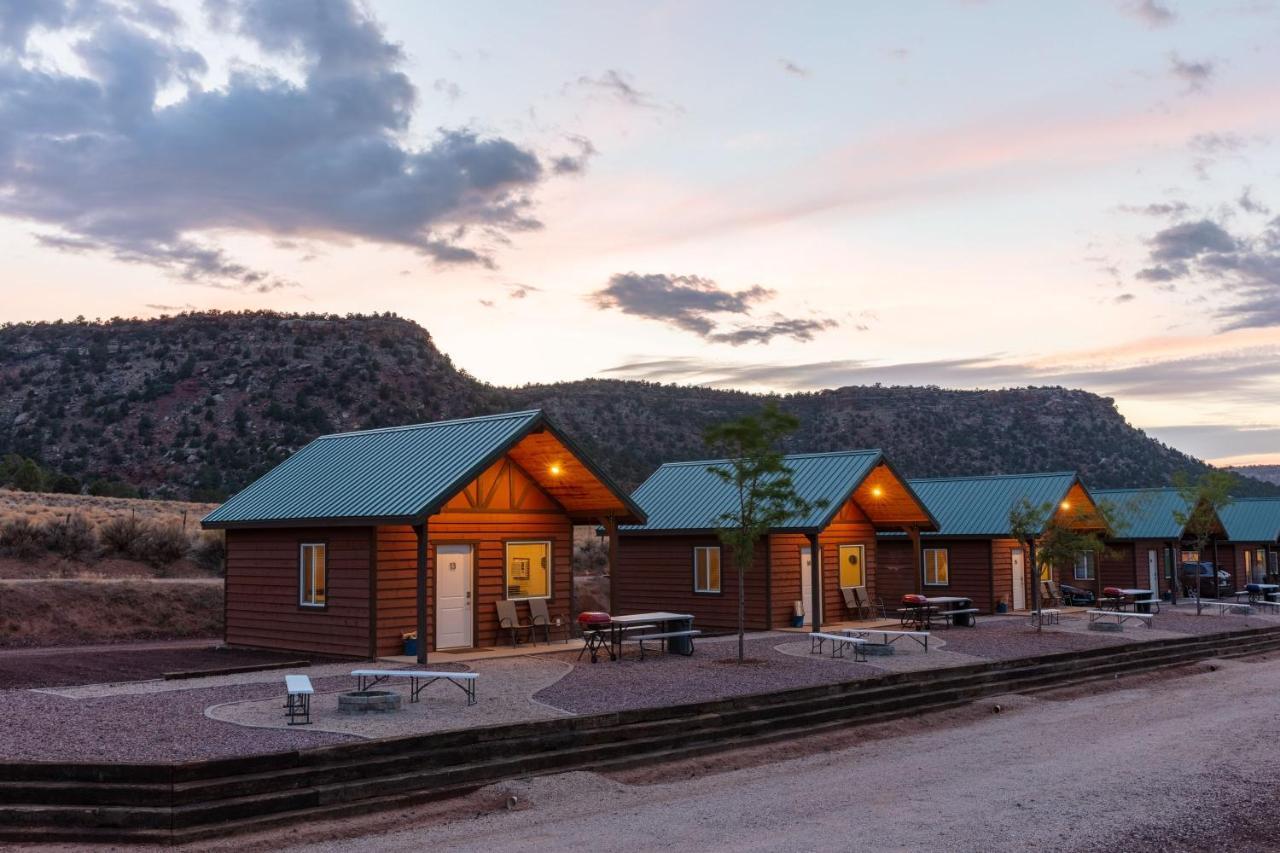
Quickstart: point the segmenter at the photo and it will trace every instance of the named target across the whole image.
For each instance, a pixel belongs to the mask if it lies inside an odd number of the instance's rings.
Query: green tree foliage
[[[1175,478],[1175,485],[1187,509],[1173,511],[1174,520],[1193,538],[1197,552],[1206,551],[1215,534],[1221,532],[1220,511],[1232,502],[1231,492],[1234,481],[1233,475],[1220,471],[1209,471],[1194,479],[1183,474]],[[1199,575],[1190,580],[1197,607],[1197,613],[1201,612]]]
[[[801,425],[795,416],[782,412],[774,402],[768,402],[758,414],[751,414],[710,427],[705,431],[704,442],[715,451],[727,457],[723,462],[710,466],[708,470],[733,489],[736,499],[733,507],[717,518],[717,533],[722,544],[732,556],[738,577],[738,661],[743,663],[745,656],[745,576],[753,564],[756,544],[773,528],[793,517],[808,512],[815,507],[798,494],[780,447],[781,441]]]
[[[1032,558],[1033,577],[1032,590],[1033,610],[1041,609],[1040,578],[1044,568],[1067,567],[1082,553],[1102,554],[1106,549],[1104,534],[1115,522],[1108,516],[1109,508],[1099,504],[1096,513],[1090,513],[1083,506],[1066,510],[1052,502],[1036,504],[1024,497],[1010,509],[1009,519],[1011,534]],[[1037,631],[1041,623],[1037,619]]]

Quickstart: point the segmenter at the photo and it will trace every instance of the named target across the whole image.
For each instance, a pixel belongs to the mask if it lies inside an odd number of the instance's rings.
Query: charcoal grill
[[[580,613],[577,620],[584,638],[585,644],[578,657],[579,661],[583,654],[589,652],[591,663],[596,663],[601,649],[607,650],[611,660],[615,659],[611,641],[612,623],[612,618],[609,613],[598,611],[585,611]]]

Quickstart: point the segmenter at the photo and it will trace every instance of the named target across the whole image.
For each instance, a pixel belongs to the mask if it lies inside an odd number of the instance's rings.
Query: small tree
[[[1230,494],[1234,479],[1224,471],[1210,470],[1195,480],[1180,471],[1175,478],[1175,484],[1186,510],[1173,510],[1174,519],[1193,539],[1197,552],[1203,554],[1213,537],[1220,529],[1219,512],[1233,501]],[[1194,594],[1198,616],[1201,612],[1199,568],[1197,565],[1194,583]],[[1216,588],[1218,565],[1213,561],[1213,578]]]
[[[708,470],[734,489],[736,498],[733,508],[716,517],[717,531],[721,543],[732,553],[738,577],[738,662],[745,660],[745,575],[753,563],[756,543],[774,527],[826,503],[809,503],[797,493],[790,470],[778,445],[783,438],[798,429],[799,419],[780,410],[776,403],[769,402],[758,415],[750,415],[710,427],[704,433],[704,442],[727,457],[724,462],[709,466]]]
[[[1101,553],[1106,547],[1099,529],[1109,527],[1105,505],[1098,505],[1096,518],[1077,507],[1070,518],[1064,518],[1058,505],[1048,502],[1037,505],[1024,497],[1011,508],[1009,518],[1011,534],[1025,548],[1033,574],[1032,593],[1033,609],[1040,610],[1040,577],[1043,569],[1070,564],[1081,552]],[[1037,631],[1042,622],[1037,619]]]

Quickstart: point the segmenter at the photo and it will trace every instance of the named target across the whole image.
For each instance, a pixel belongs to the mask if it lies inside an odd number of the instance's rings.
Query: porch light
[[[881,486],[876,485],[872,487],[871,492],[872,496],[877,498],[883,496],[883,490]]]
[[[549,473],[554,476],[559,476],[562,472],[562,466],[558,463],[554,463],[549,466]]]
[[[1064,510],[1070,510],[1071,506],[1069,501],[1065,500],[1061,502],[1061,508]]]

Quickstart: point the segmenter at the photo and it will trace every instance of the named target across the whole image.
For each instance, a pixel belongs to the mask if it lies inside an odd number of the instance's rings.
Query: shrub
[[[148,524],[143,527],[142,534],[135,542],[132,553],[135,558],[157,568],[165,567],[187,556],[191,547],[190,540],[178,524]]]
[[[225,538],[221,531],[208,531],[200,533],[192,547],[191,556],[194,563],[203,570],[215,574],[222,575],[225,571],[226,547]]]
[[[133,516],[119,516],[111,519],[99,526],[98,534],[104,553],[111,555],[128,556],[132,554],[143,532],[141,523]]]
[[[62,519],[54,519],[46,523],[41,533],[45,547],[69,559],[80,559],[97,548],[97,536],[91,524],[81,515],[76,514]]]
[[[30,559],[36,557],[42,549],[42,543],[39,529],[27,517],[17,517],[6,521],[0,528],[0,549],[13,556],[23,559]]]

